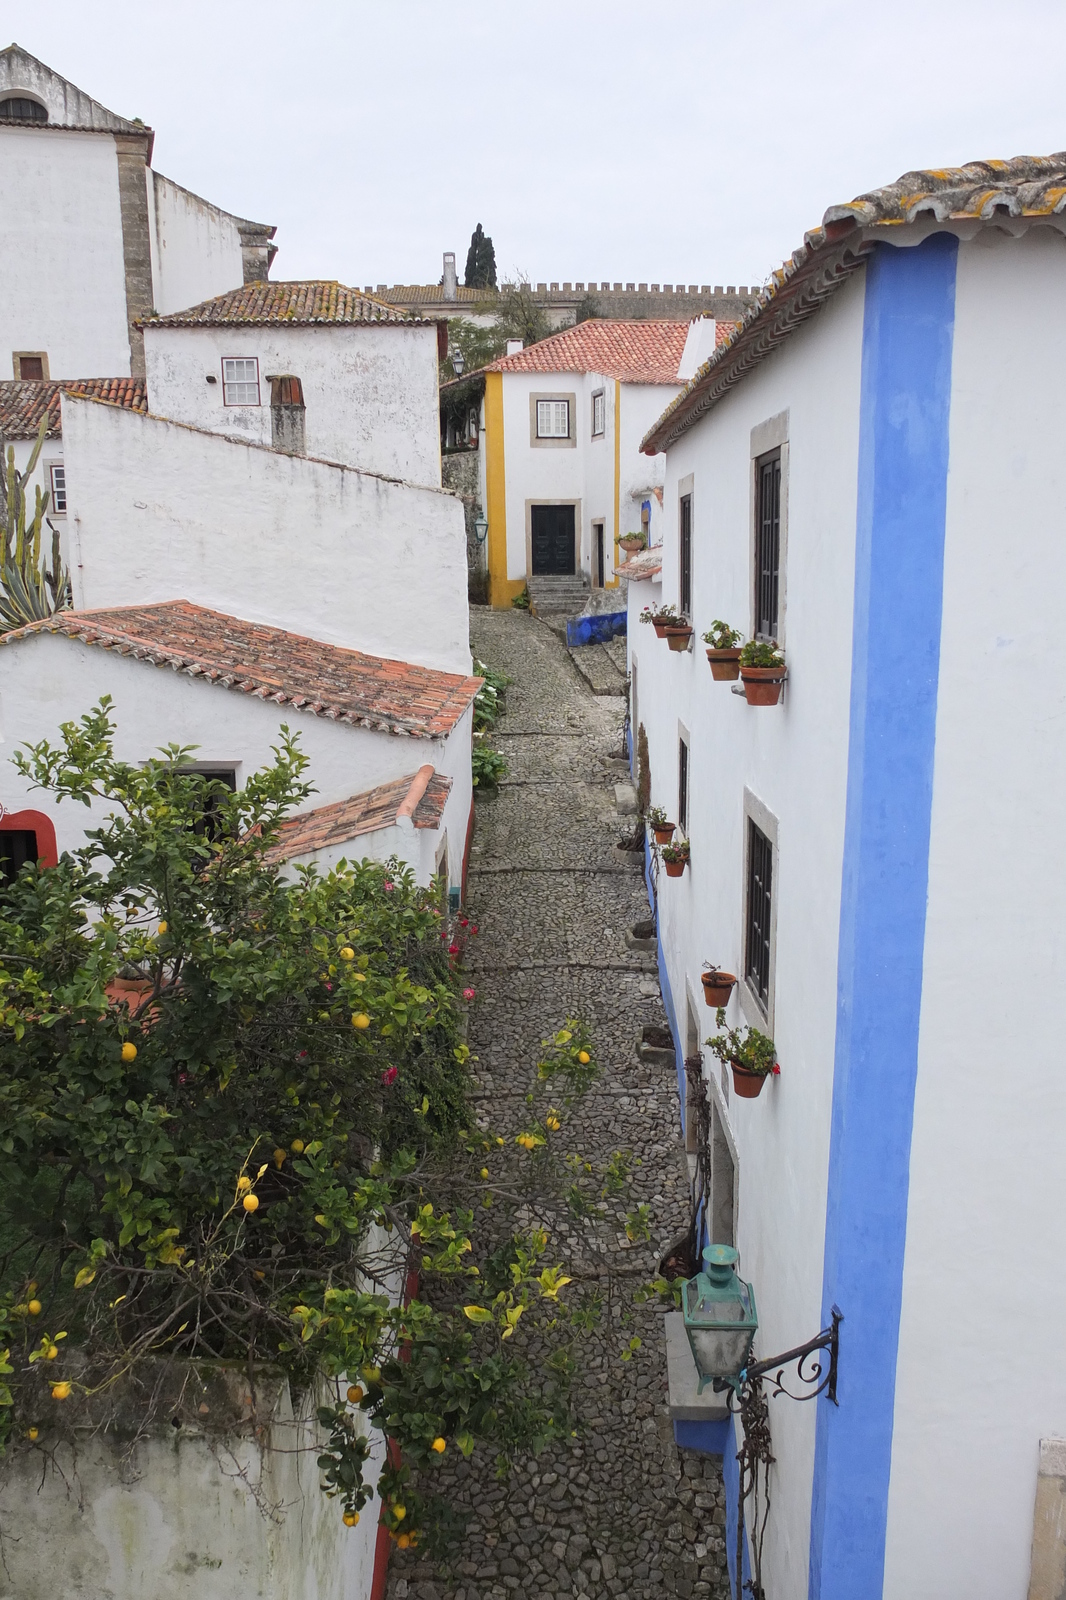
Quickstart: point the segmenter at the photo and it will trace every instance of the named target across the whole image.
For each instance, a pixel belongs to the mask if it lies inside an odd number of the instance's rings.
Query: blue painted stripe
[[[751,1572],[746,1536],[741,1542],[741,1584],[737,1583],[736,1562],[738,1518],[740,1514],[739,1495],[740,1488],[739,1465],[737,1458],[738,1445],[735,1419],[731,1416],[726,1425],[728,1429],[728,1442],[723,1451],[723,1482],[726,1500],[726,1552],[731,1594],[734,1600],[741,1600],[741,1596],[750,1592],[744,1586],[750,1584]]]
[[[674,1421],[673,1426],[675,1442],[678,1447],[709,1455],[723,1456],[728,1449],[734,1449],[730,1420],[704,1421],[679,1419]]]
[[[878,247],[867,266],[863,333],[851,712],[838,967],[838,1000],[823,1288],[823,1326],[834,1301],[843,1310],[838,1408],[819,1400],[811,1521],[809,1600],[876,1600],[882,1593],[923,964],[941,619],[957,240],[937,233],[915,248]]]

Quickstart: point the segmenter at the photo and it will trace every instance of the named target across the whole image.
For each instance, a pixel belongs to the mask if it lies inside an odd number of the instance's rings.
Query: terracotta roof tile
[[[449,735],[481,686],[481,678],[457,675],[331,645],[265,625],[247,622],[181,600],[152,605],[83,611],[69,610],[0,636],[0,645],[8,646],[39,632],[55,633],[211,682],[276,704],[361,727],[420,739]]]
[[[62,392],[93,398],[133,411],[148,412],[145,380],[121,377],[74,380],[56,380],[0,381],[0,437],[7,439],[35,438],[46,412],[50,422],[45,437],[53,439],[61,436],[60,397]]]
[[[630,558],[617,569],[617,575],[629,581],[638,581],[655,577],[661,572],[663,557],[662,546],[655,546]]]
[[[594,372],[623,381],[638,383],[675,383],[690,324],[689,320],[679,321],[656,320],[626,321],[591,319],[565,329],[518,352],[491,363],[485,370],[509,373],[534,372]]]
[[[972,162],[958,168],[912,171],[888,185],[826,210],[820,227],[807,231],[803,245],[773,274],[745,315],[663,413],[641,443],[646,454],[655,454],[673,443],[830,296],[864,262],[881,228],[889,236],[893,228],[927,219],[943,225],[958,221],[994,224],[1006,218],[1048,218],[1066,213],[1066,151],[1046,156]]]
[[[247,284],[182,311],[143,320],[137,325],[144,328],[160,327],[221,326],[248,324],[293,325],[386,323],[410,325],[419,321],[405,311],[333,280],[281,281],[264,280]]]
[[[435,771],[432,765],[426,765],[417,772],[336,803],[320,807],[292,818],[282,824],[276,841],[267,854],[267,859],[275,862],[313,853],[332,845],[343,844],[360,836],[398,825],[402,815],[410,815],[414,828],[426,829],[439,827],[453,780]]]

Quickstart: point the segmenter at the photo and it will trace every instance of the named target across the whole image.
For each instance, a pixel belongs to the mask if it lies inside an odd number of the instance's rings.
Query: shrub
[[[703,642],[714,649],[732,649],[739,645],[743,637],[741,633],[720,620],[716,619],[712,624],[711,629],[703,635]]]
[[[784,666],[784,657],[778,649],[775,641],[765,641],[751,640],[741,650],[739,661],[741,667],[770,668]]]

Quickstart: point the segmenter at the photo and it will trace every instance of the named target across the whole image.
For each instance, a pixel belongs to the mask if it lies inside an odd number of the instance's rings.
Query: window
[[[773,864],[773,848],[771,842],[753,820],[748,818],[748,864],[745,975],[749,986],[764,1007],[768,1006],[770,981],[771,926]]]
[[[198,834],[212,840],[218,839],[222,832],[222,821],[219,814],[221,798],[215,790],[209,790],[204,795],[200,821],[193,830]],[[205,785],[218,784],[236,793],[236,768],[183,767],[173,769],[177,777],[201,779]]]
[[[260,405],[258,358],[224,358],[222,362],[224,405]]]
[[[58,515],[65,515],[67,508],[65,480],[65,466],[61,463],[52,463],[49,467],[51,494],[51,510]]]
[[[592,433],[593,437],[603,436],[605,432],[605,391],[601,390],[594,393],[592,397]]]
[[[539,400],[536,409],[536,433],[538,438],[568,439],[570,430],[569,417],[569,402],[564,400]]]
[[[0,830],[0,883],[5,884],[12,883],[27,862],[36,862],[38,858],[37,832],[26,830]]]
[[[691,584],[692,568],[692,495],[684,495],[680,501],[679,589],[679,611],[685,615],[690,615],[692,606]]]
[[[48,369],[47,356],[42,352],[35,353],[29,352],[16,352],[14,359],[16,377],[21,381],[40,381],[48,378]]]
[[[10,96],[0,100],[0,121],[25,121],[48,122],[48,113],[45,107],[38,102],[26,97]]]
[[[779,617],[779,597],[781,466],[780,450],[756,462],[755,593],[754,619],[756,638],[777,639]]]
[[[678,757],[678,828],[684,834],[688,833],[689,807],[689,744],[683,735],[679,740]]]
[[[605,528],[603,522],[593,523],[594,559],[594,586],[601,589],[605,587],[606,575],[605,544]]]

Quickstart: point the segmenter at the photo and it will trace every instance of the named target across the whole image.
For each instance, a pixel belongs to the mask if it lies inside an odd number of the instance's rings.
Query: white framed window
[[[259,371],[257,358],[222,358],[224,405],[260,405]]]
[[[570,415],[569,402],[565,400],[537,400],[536,431],[538,439],[568,439],[570,434]]]
[[[595,392],[592,397],[592,433],[593,437],[603,436],[605,432],[605,391],[601,390]]]
[[[65,515],[67,508],[65,476],[65,467],[63,463],[50,463],[49,472],[51,496],[51,509],[55,515]]]

